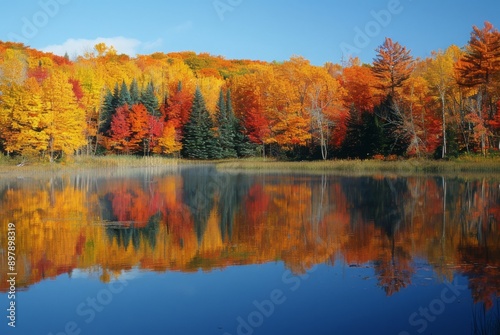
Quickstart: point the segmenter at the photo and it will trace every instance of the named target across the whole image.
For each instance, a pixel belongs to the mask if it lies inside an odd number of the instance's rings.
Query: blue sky
[[[500,28],[500,2],[496,0],[479,0],[475,1],[457,0],[323,0],[175,0],[154,1],[76,0],[19,0],[5,3],[0,14],[0,40],[12,40],[21,41],[35,48],[73,56],[88,49],[97,42],[103,41],[114,45],[119,52],[130,54],[147,54],[158,51],[164,52],[183,51],[207,52],[231,59],[257,59],[269,61],[283,61],[294,55],[304,56],[314,64],[321,65],[327,62],[339,63],[350,55],[357,56],[364,62],[371,63],[375,54],[375,50],[388,36],[409,48],[415,57],[427,57],[432,50],[444,49],[453,43],[461,47],[467,43],[473,25],[483,26],[484,21],[491,21],[495,27]]]

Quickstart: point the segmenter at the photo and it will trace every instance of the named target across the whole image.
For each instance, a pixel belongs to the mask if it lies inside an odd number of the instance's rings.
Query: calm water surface
[[[104,334],[246,334],[500,334],[500,184],[498,178],[476,178],[372,176],[366,177],[221,173],[210,167],[195,167],[175,171],[135,170],[124,173],[109,171],[54,177],[0,179],[0,278],[1,334],[43,335]],[[9,292],[7,227],[9,222],[16,224],[16,328],[8,327]]]

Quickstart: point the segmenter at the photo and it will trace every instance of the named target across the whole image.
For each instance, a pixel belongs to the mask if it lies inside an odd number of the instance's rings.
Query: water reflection
[[[102,282],[109,282],[117,273],[137,266],[141,269],[161,272],[170,271],[192,272],[201,269],[208,271],[238,264],[259,264],[281,260],[293,273],[303,273],[314,265],[322,263],[333,264],[340,260],[352,267],[369,266],[374,268],[378,284],[388,296],[409,287],[422,260],[431,265],[442,280],[451,280],[457,272],[467,277],[475,302],[481,302],[487,310],[493,308],[500,289],[500,201],[498,180],[433,177],[412,177],[382,176],[366,177],[259,175],[217,172],[213,167],[195,167],[175,172],[139,173],[127,177],[108,175],[79,175],[49,178],[5,180],[0,183],[0,215],[4,225],[9,221],[17,223],[18,286],[28,287],[40,281],[77,270],[100,274]],[[7,291],[5,272],[0,274],[0,291]],[[2,251],[7,244],[6,235],[2,234],[0,240]],[[4,251],[0,259],[1,269],[7,268]]]

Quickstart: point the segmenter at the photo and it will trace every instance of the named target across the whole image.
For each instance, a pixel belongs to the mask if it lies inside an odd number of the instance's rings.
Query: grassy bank
[[[98,171],[107,170],[118,172],[132,169],[143,168],[177,168],[180,160],[160,157],[113,156],[101,156],[97,157],[87,156],[79,156],[64,162],[55,163],[34,161],[24,161],[20,159],[8,159],[6,158],[0,159],[0,177],[21,176],[40,175],[53,174],[70,172],[100,170]]]
[[[443,161],[414,159],[393,161],[369,160],[346,160],[287,162],[257,158],[237,160],[205,161],[195,161],[157,157],[113,156],[92,157],[82,156],[60,163],[38,162],[24,162],[18,159],[10,159],[4,158],[0,159],[0,177],[4,177],[20,175],[30,175],[42,173],[67,172],[96,169],[102,170],[109,169],[116,171],[138,168],[176,168],[182,166],[197,164],[213,164],[221,171],[277,172],[330,173],[351,173],[355,174],[364,173],[423,173],[442,174],[465,173],[500,174],[500,157],[493,157],[487,158],[476,156],[464,156],[453,160]]]
[[[483,157],[463,157],[451,160],[442,161],[419,159],[400,160],[396,161],[366,160],[338,160],[306,162],[284,162],[260,160],[245,160],[221,162],[217,163],[217,168],[221,170],[238,170],[257,171],[280,172],[317,172],[321,173],[326,172],[349,173],[378,173],[382,172],[399,173],[446,173],[450,174],[455,173],[477,173],[500,174],[500,157],[485,158]]]

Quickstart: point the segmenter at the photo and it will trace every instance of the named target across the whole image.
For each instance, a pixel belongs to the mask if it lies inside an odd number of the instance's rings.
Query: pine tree
[[[220,123],[221,120],[226,118],[226,113],[227,111],[226,106],[226,102],[224,94],[222,87],[220,90],[218,103],[217,104],[217,117]]]
[[[235,117],[234,119],[235,139],[235,147],[237,154],[239,158],[243,157],[247,157],[254,156],[256,151],[256,145],[252,143],[247,135],[242,121]]]
[[[189,119],[187,123],[184,127],[184,136],[182,140],[183,148],[181,152],[183,157],[191,159],[205,159],[218,158],[219,155],[218,144],[214,135],[213,127],[213,123],[206,107],[204,99],[199,88],[197,88],[195,93],[192,107]]]
[[[401,156],[405,154],[410,144],[410,139],[407,131],[404,127],[403,113],[393,101],[392,97],[388,96],[386,100],[375,110],[376,115],[382,119],[382,130],[381,151],[386,155],[396,155]]]
[[[133,79],[130,86],[129,93],[130,93],[131,105],[135,105],[140,103],[140,93],[137,81],[135,80],[137,79]]]
[[[224,93],[221,88],[217,108],[217,119],[219,127],[218,130],[218,140],[220,147],[221,155],[220,153],[221,158],[233,158],[237,157],[237,153],[235,147],[235,140],[234,117],[230,100],[226,103]],[[229,100],[230,98],[230,94],[228,90],[229,96]]]
[[[140,98],[140,102],[145,106],[148,111],[150,115],[157,116],[161,115],[160,114],[158,108],[159,103],[154,91],[154,86],[152,81],[150,81],[147,86],[145,90],[142,93]]]
[[[236,157],[246,157],[253,156],[255,152],[256,147],[250,140],[243,125],[243,121],[237,118],[234,112],[231,94],[231,90],[229,89],[226,94],[226,114],[228,119],[232,126],[234,148],[236,152]]]
[[[377,50],[377,55],[374,60],[372,70],[375,76],[379,81],[379,87],[385,94],[385,99],[376,110],[376,114],[383,122],[383,150],[386,155],[404,155],[409,146],[411,135],[406,124],[411,121],[410,113],[401,102],[399,98],[401,94],[400,90],[403,85],[410,77],[415,67],[415,62],[409,50],[387,37],[385,41]]]
[[[113,91],[112,98],[113,96],[112,102],[113,107],[114,105],[113,113],[119,106],[120,88],[118,84],[119,83],[115,83],[115,85]]]
[[[488,144],[496,142],[495,137],[499,136],[498,131],[491,127],[492,122],[494,123],[495,116],[498,112],[496,104],[500,97],[498,92],[500,91],[500,33],[491,23],[486,21],[483,28],[473,27],[470,40],[466,47],[464,55],[459,60],[456,65],[459,85],[469,88],[475,88],[477,91],[475,100],[481,105],[471,110],[466,117],[475,121],[474,130],[475,128],[474,136],[480,144],[483,155],[485,155]]]
[[[125,82],[126,81],[122,81],[121,90],[120,88],[118,99],[118,107],[126,105],[131,106],[131,98],[129,90]]]
[[[111,121],[117,107],[115,106],[116,100],[110,90],[108,89],[104,97],[103,105],[102,105],[100,117],[98,130],[100,134],[106,134],[109,130],[111,126]]]
[[[361,156],[360,151],[361,146],[362,148],[362,126],[360,113],[353,105],[349,111],[349,115],[347,121],[347,126],[346,135],[343,141],[342,146],[341,153],[343,157],[355,158],[359,158]]]
[[[379,125],[377,116],[373,113],[365,112],[359,113],[356,109],[351,109],[347,124],[347,133],[342,145],[342,155],[346,157],[353,158],[367,159],[378,153],[382,152],[382,129]]]
[[[377,55],[373,62],[373,66],[372,70],[380,82],[379,88],[390,95],[394,97],[396,88],[401,87],[404,81],[406,81],[410,76],[415,66],[413,58],[408,50],[397,42],[393,42],[390,38],[386,38],[384,44],[377,48]]]

